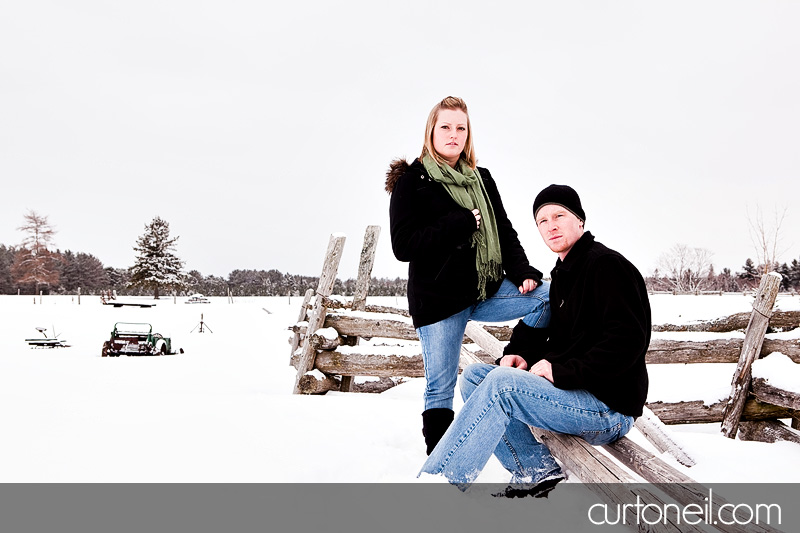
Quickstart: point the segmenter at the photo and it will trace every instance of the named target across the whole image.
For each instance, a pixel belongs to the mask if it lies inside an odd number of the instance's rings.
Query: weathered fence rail
[[[365,266],[359,269],[359,292],[352,302],[331,295],[328,285],[332,286],[344,242],[344,236],[332,237],[316,296],[307,293],[297,323],[289,329],[293,330],[291,364],[297,368],[296,393],[314,394],[334,390],[348,391],[355,376],[370,376],[379,378],[418,377],[425,376],[421,352],[408,348],[418,337],[406,310],[394,307],[367,305],[365,296],[378,235],[376,226],[367,230],[361,261]],[[747,329],[745,339],[730,338],[700,341],[653,339],[646,354],[646,364],[738,363],[739,381],[732,385],[732,395],[739,404],[729,418],[750,424],[747,431],[752,432],[752,424],[790,418],[794,429],[800,428],[800,396],[795,392],[778,389],[761,380],[750,380],[749,369],[753,360],[778,351],[800,364],[800,339],[782,339],[764,338],[767,327],[786,330],[800,326],[800,312],[771,311],[776,293],[774,280],[765,275],[763,283],[771,283],[769,290],[762,287],[757,295],[753,312],[737,314],[706,322],[679,326],[667,324],[653,327],[653,331],[700,331],[723,332]],[[647,405],[659,419],[667,424],[723,422],[732,402],[726,400],[706,406],[701,400],[670,403],[652,402]],[[508,341],[512,330],[506,326],[483,326],[487,335],[497,341]],[[471,356],[481,361],[492,362],[495,358],[483,350],[472,350]],[[359,343],[359,339],[387,339],[383,346]],[[736,435],[737,423],[730,421],[726,434]],[[741,363],[745,351],[750,362]],[[465,334],[464,343],[472,342]]]
[[[671,437],[662,425],[723,421],[723,429],[729,437],[739,431],[741,438],[771,441],[784,440],[800,442],[800,394],[779,389],[760,379],[751,380],[750,366],[757,357],[779,350],[800,364],[800,340],[765,339],[767,324],[786,329],[800,326],[800,313],[772,313],[770,290],[762,287],[748,321],[737,315],[705,324],[714,331],[730,331],[747,327],[745,338],[684,342],[654,338],[646,355],[648,364],[738,362],[730,400],[708,406],[701,401],[670,403],[654,402],[647,404],[645,415],[637,419],[636,426],[659,452],[669,452],[684,465],[691,466],[694,462]],[[330,295],[344,242],[344,236],[332,236],[316,295],[307,293],[291,338],[291,363],[297,370],[294,393],[317,394],[332,390],[350,390],[354,376],[371,376],[386,378],[424,376],[422,355],[408,349],[409,341],[419,340],[406,311],[390,307],[366,305],[366,293],[378,232],[368,228],[359,271],[358,294],[351,304]],[[644,480],[656,484],[668,499],[685,505],[703,500],[702,486],[658,457],[625,438],[604,447],[604,453],[577,437],[531,428],[536,438],[545,443],[567,468],[590,486],[605,502],[629,504],[636,495],[646,495],[650,502],[662,501],[648,490],[621,484]],[[473,351],[462,346],[462,364],[494,361],[512,332],[508,327],[483,327],[470,322],[464,341],[473,341],[482,349]],[[647,531],[694,531],[685,524],[663,523]],[[776,531],[768,526],[734,525],[726,526],[726,531]],[[677,326],[666,325],[653,331],[679,331]],[[791,417],[793,430],[777,420]],[[726,430],[726,421],[734,420],[736,430]],[[720,497],[714,504],[717,508],[727,503]],[[695,331],[698,323],[680,331]],[[371,344],[359,343],[359,339],[373,339]],[[387,340],[376,344],[375,339]]]
[[[658,325],[654,325],[652,329],[657,332],[730,332],[745,329],[749,324],[751,313],[743,312],[709,321],[678,325],[668,324]],[[774,329],[793,329],[800,326],[800,311],[776,311],[771,315],[770,322],[770,327]]]
[[[744,343],[744,339],[725,339],[701,341],[682,341],[662,339],[652,339],[646,356],[648,364],[697,363],[737,363]],[[403,340],[419,340],[410,321],[403,320],[402,316],[389,314],[379,317],[358,316],[332,313],[327,315],[323,326],[336,329],[339,334],[346,337],[385,337]],[[788,356],[796,363],[800,363],[800,339],[768,339],[764,340],[759,356],[763,357],[774,352],[780,352]],[[504,326],[489,326],[485,328],[499,340],[507,341],[510,337],[511,328]],[[291,329],[296,332],[305,333],[306,327],[295,325]],[[383,315],[384,311],[375,311]]]

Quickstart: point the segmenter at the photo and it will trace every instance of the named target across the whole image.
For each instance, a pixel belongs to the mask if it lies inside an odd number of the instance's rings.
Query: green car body
[[[169,355],[176,353],[172,350],[171,339],[160,334],[152,332],[152,326],[147,323],[135,323],[119,322],[114,325],[109,341],[104,342],[101,357],[117,357],[121,355],[134,356]],[[184,353],[181,348],[180,353]]]

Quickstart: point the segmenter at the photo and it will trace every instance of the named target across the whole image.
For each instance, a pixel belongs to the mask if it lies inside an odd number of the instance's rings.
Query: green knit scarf
[[[453,199],[461,206],[470,210],[478,209],[481,216],[480,228],[471,236],[471,245],[477,249],[476,258],[476,267],[478,278],[479,300],[487,299],[486,284],[489,279],[495,281],[502,278],[502,255],[496,219],[492,205],[478,171],[470,167],[460,158],[455,169],[447,165],[441,165],[429,154],[424,155],[422,162],[428,174],[433,180],[442,184]]]

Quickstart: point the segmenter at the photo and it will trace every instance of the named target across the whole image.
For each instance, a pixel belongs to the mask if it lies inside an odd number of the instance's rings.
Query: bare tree
[[[53,242],[53,237],[56,232],[53,227],[49,224],[47,216],[42,216],[31,210],[24,216],[24,224],[16,229],[23,232],[27,235],[20,244],[30,250],[33,254],[37,254],[43,249],[47,249]]]
[[[663,279],[672,290],[680,293],[694,292],[705,289],[709,284],[710,274],[713,270],[711,259],[713,255],[709,250],[702,248],[691,248],[684,244],[676,244],[667,252],[661,255],[658,261],[658,268],[663,274]]]
[[[781,211],[776,207],[773,213],[773,219],[770,223],[766,223],[762,212],[757,204],[755,216],[751,217],[748,210],[747,216],[750,232],[750,236],[754,246],[762,275],[778,269],[778,255],[784,251],[779,251],[779,247],[781,236],[781,228],[786,217],[788,208],[784,207]]]
[[[47,247],[53,245],[54,228],[50,225],[46,216],[39,215],[30,209],[24,217],[24,224],[17,229],[25,234],[21,247],[16,254],[11,270],[15,282],[19,284],[34,285],[35,294],[39,292],[41,286],[53,287],[58,285],[59,280],[58,261],[58,255],[49,251]]]

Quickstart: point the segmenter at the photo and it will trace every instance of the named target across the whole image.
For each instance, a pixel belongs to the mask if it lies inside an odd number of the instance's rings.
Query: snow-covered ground
[[[295,371],[289,364],[288,326],[296,320],[301,298],[237,298],[232,305],[224,298],[212,298],[211,304],[185,305],[185,298],[159,300],[154,308],[116,308],[101,305],[98,297],[54,296],[0,296],[0,428],[0,482],[412,482],[425,458],[421,427],[423,379],[412,379],[381,394],[330,393],[324,396],[292,396]],[[770,444],[730,440],[720,435],[719,424],[672,426],[676,437],[697,460],[697,465],[684,471],[699,482],[800,482],[800,445],[784,442]],[[651,365],[651,401],[702,400],[711,403],[727,396],[734,365]],[[652,295],[653,323],[679,323],[710,319],[751,309],[752,298],[740,295],[710,296]],[[186,352],[171,356],[100,358],[101,347],[117,321],[152,323],[154,330],[172,338],[173,346]],[[780,387],[800,389],[800,369],[788,359],[777,354],[757,363],[755,374],[781,382]],[[70,348],[30,349],[24,339],[39,336],[36,327],[45,327],[67,340]],[[506,472],[493,460],[478,481],[505,483]],[[777,306],[784,310],[800,310],[800,297],[780,296]],[[370,298],[370,303],[403,307],[404,298]],[[688,340],[700,334],[655,334]],[[201,313],[208,330],[198,334]],[[782,337],[800,338],[800,329]]]

